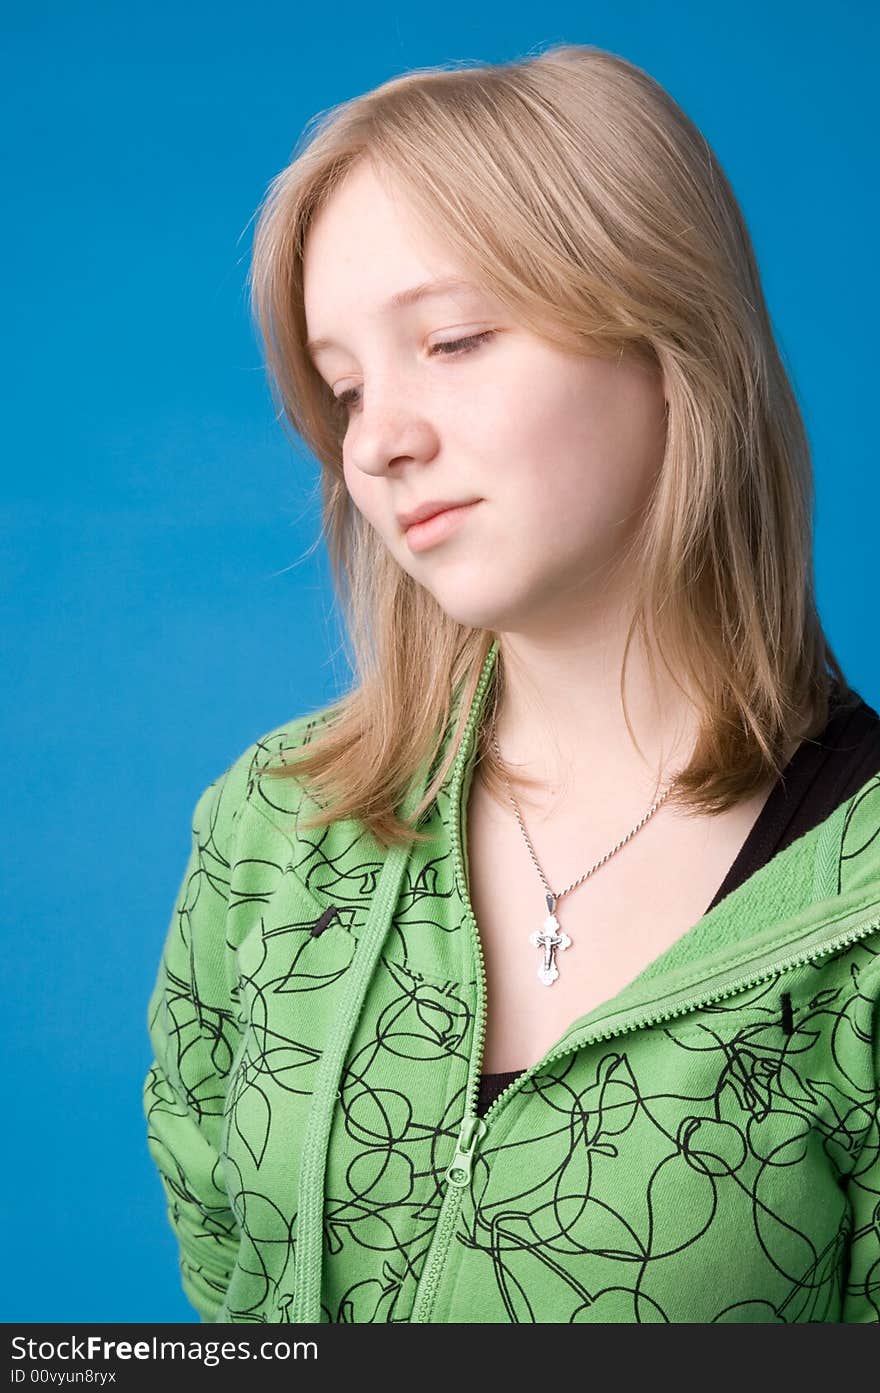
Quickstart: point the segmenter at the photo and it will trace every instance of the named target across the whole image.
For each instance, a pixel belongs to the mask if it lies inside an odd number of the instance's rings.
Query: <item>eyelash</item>
[[[487,330],[477,334],[453,340],[441,341],[431,346],[430,352],[431,356],[437,355],[451,357],[461,356],[476,349],[483,342],[492,337],[494,330]],[[355,403],[353,399],[359,389],[353,387],[334,397],[334,403],[347,409]]]

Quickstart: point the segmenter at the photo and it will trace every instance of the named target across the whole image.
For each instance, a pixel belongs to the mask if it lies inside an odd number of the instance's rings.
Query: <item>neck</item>
[[[585,632],[573,641],[568,635],[564,643],[544,634],[540,637],[519,632],[500,634],[501,691],[494,733],[504,762],[513,777],[520,773],[539,781],[542,790],[524,791],[522,796],[537,806],[546,806],[546,800],[578,796],[578,790],[588,790],[591,802],[638,804],[647,797],[646,807],[686,762],[697,733],[698,710],[657,662],[655,692],[648,659],[636,638],[630,646],[626,687],[627,707],[635,738],[627,727],[620,696],[620,679],[625,631],[605,630],[601,634]]]

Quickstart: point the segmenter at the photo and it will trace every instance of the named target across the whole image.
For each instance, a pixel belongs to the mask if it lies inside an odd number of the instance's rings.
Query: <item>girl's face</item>
[[[636,524],[661,463],[666,439],[662,375],[627,359],[613,360],[569,354],[519,324],[493,296],[467,283],[425,294],[411,303],[388,305],[392,296],[428,281],[468,277],[452,256],[417,225],[401,194],[391,193],[366,162],[353,168],[314,221],[305,245],[304,296],[309,338],[333,341],[310,350],[317,369],[337,397],[346,397],[347,427],[343,445],[344,478],[352,500],[404,569],[459,623],[500,632],[555,625],[577,615]],[[419,547],[397,518],[427,501],[476,501],[430,544]]]

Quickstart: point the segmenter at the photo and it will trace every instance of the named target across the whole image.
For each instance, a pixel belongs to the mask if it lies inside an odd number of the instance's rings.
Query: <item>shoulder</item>
[[[880,891],[880,773],[875,773],[861,787],[841,804],[838,810],[841,826],[838,875],[840,891],[845,892],[873,884]]]
[[[194,829],[212,840],[228,861],[242,819],[250,809],[274,822],[272,811],[288,816],[295,814],[305,795],[301,782],[295,778],[264,780],[262,776],[268,767],[282,765],[286,754],[307,744],[337,709],[338,703],[332,702],[317,710],[293,717],[259,736],[244,748],[200,793],[193,816]]]

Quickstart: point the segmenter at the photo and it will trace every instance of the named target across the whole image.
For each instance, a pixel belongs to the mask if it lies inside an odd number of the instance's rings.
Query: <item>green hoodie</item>
[[[307,739],[333,707],[297,719],[257,740],[203,792],[195,807],[191,849],[147,1012],[154,1059],[143,1088],[150,1152],[159,1170],[179,1248],[183,1289],[203,1320],[243,1322],[878,1322],[880,1318],[880,1135],[878,1121],[880,954],[880,774],[714,906],[616,996],[574,1021],[542,1059],[512,1082],[482,1118],[475,1113],[486,1025],[485,971],[468,889],[465,817],[479,721],[498,651],[496,639],[486,659],[457,761],[420,824],[434,835],[420,847],[386,851],[360,822],[346,819],[299,835],[295,820],[315,808],[299,780],[261,780],[261,769]],[[436,764],[420,770],[400,811],[413,811]]]

